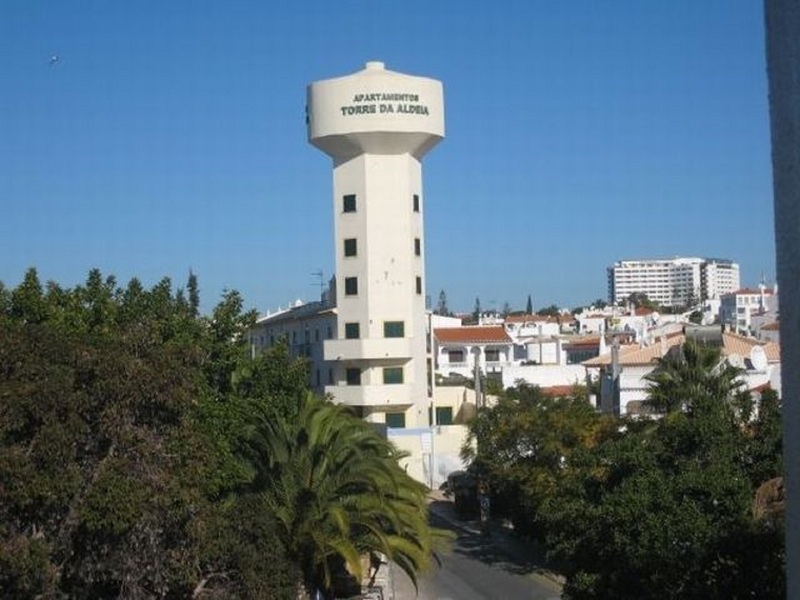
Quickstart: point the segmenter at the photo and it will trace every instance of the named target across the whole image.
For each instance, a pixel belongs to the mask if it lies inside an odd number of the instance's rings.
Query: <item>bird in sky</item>
[[[56,54],[52,54],[50,57],[49,62],[49,66],[53,67],[54,66],[60,61],[60,56]]]

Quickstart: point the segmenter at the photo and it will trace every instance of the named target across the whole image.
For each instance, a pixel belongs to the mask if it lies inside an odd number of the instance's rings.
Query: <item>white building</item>
[[[386,429],[389,439],[411,454],[403,463],[410,475],[432,486],[439,485],[450,471],[461,468],[460,449],[467,433],[462,423],[476,408],[469,394],[434,394],[428,318],[425,309],[425,275],[423,221],[425,202],[422,186],[421,158],[444,137],[443,87],[439,81],[387,71],[381,62],[368,62],[363,70],[347,76],[312,83],[307,90],[308,141],[333,160],[333,202],[336,275],[321,301],[293,306],[260,319],[249,335],[254,353],[286,340],[292,355],[308,360],[311,388],[349,406],[364,419]],[[435,404],[439,395],[447,406]]]
[[[620,347],[610,354],[599,356],[583,363],[587,378],[601,381],[601,396],[597,400],[597,407],[606,412],[622,415],[643,415],[643,405],[647,397],[650,384],[646,377],[656,368],[659,358],[686,342],[686,334],[678,333],[660,337],[652,345],[642,346],[635,344]],[[744,370],[741,377],[747,390],[756,391],[768,386],[780,393],[780,346],[771,342],[761,342],[729,332],[722,332],[719,327],[705,328],[714,330],[722,355],[730,364]],[[615,365],[618,371],[617,383],[612,382]]]
[[[503,324],[495,325],[452,327],[435,327],[433,333],[435,370],[439,379],[452,383],[474,378],[476,368],[485,376],[498,382],[505,388],[514,386],[520,381],[545,388],[557,388],[564,389],[584,382],[585,370],[580,364],[585,360],[598,354],[600,347],[600,336],[584,336],[569,334],[518,335],[520,331],[530,333],[536,320],[516,320],[510,328]],[[514,324],[521,322],[531,324],[530,328],[517,328]]]
[[[300,301],[295,302],[292,306],[261,317],[249,334],[250,345],[254,354],[278,344],[281,340],[285,341],[292,357],[303,357],[309,362],[309,385],[317,393],[323,393],[326,385],[333,384],[333,366],[325,361],[323,355],[323,341],[332,338],[336,329],[337,320],[334,306],[326,298],[318,302],[304,303]]]
[[[761,283],[758,289],[744,288],[723,295],[720,299],[719,319],[721,324],[743,335],[755,335],[754,318],[765,315],[769,313],[776,314],[777,310],[776,294]]]
[[[564,328],[570,327],[574,320],[571,315],[566,316],[562,319],[561,317],[526,314],[520,315],[509,315],[503,320],[503,324],[511,337],[517,339],[531,337],[551,336],[560,334]]]
[[[665,306],[684,306],[704,299],[717,297],[740,288],[739,265],[727,259],[691,258],[676,257],[671,259],[631,260],[619,261],[607,269],[610,302],[614,304],[626,301],[632,293],[644,293],[651,300]]]
[[[351,75],[312,83],[307,90],[308,140],[333,159],[333,201],[336,271],[335,300],[337,319],[332,337],[324,341],[323,359],[333,372],[325,389],[336,401],[354,407],[366,420],[394,427],[428,426],[429,389],[427,367],[423,217],[424,209],[421,157],[444,137],[443,89],[440,81],[388,71],[381,62],[368,62],[363,70]]]
[[[717,299],[724,294],[740,288],[740,276],[739,265],[729,260],[719,259],[705,259],[705,261],[701,266],[700,300]]]

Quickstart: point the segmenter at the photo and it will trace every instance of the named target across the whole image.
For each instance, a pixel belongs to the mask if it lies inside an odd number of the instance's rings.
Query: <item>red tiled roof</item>
[[[761,289],[746,288],[742,288],[731,293],[734,295],[761,295]],[[765,289],[764,292],[765,295],[772,295],[773,291],[769,289]]]
[[[779,322],[775,322],[769,323],[765,325],[761,328],[762,330],[773,331],[779,331],[780,327],[779,326]]]
[[[564,346],[568,348],[585,347],[598,347],[600,343],[600,335],[586,337],[565,342]]]
[[[723,354],[728,355],[735,353],[743,357],[749,357],[751,352],[754,347],[758,346],[762,347],[769,363],[780,362],[780,346],[773,342],[764,343],[753,338],[741,336],[731,332],[724,332],[723,337],[724,347]]]
[[[674,346],[683,344],[685,340],[685,334],[677,334],[666,337],[662,353],[662,345],[659,339],[655,340],[651,345],[641,348],[635,345],[627,347],[621,347],[619,354],[619,365],[644,365],[653,363]],[[737,354],[743,357],[748,357],[753,347],[759,346],[764,349],[768,362],[780,362],[780,346],[774,342],[762,343],[755,339],[742,336],[729,332],[724,332],[722,336],[723,340],[722,354],[726,356],[733,354]],[[596,367],[611,365],[611,353],[583,361],[583,366]]]
[[[438,328],[434,329],[434,335],[440,343],[456,343],[460,344],[471,343],[511,343],[511,339],[507,334],[503,326],[467,326],[469,327],[449,328]]]
[[[554,386],[542,387],[541,389],[543,393],[547,396],[555,398],[560,397],[570,396],[573,392],[575,388],[575,385],[556,385]]]

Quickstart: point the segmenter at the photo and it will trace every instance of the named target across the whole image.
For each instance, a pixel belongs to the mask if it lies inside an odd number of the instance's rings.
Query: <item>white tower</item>
[[[316,82],[308,86],[307,113],[309,142],[333,158],[333,194],[336,279],[337,334],[324,344],[324,359],[334,365],[332,384],[325,388],[337,401],[357,408],[365,419],[398,427],[411,427],[428,425],[428,371],[426,363],[425,282],[423,220],[424,201],[420,158],[445,136],[442,82],[388,71],[381,62],[367,62],[365,69],[348,76]]]

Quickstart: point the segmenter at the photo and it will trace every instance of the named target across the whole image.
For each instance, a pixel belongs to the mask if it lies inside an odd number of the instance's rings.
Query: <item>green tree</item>
[[[191,269],[190,272],[187,284],[187,288],[189,295],[189,305],[193,316],[199,316],[200,296],[197,276]]]
[[[427,523],[426,489],[407,475],[399,466],[397,451],[368,424],[353,415],[347,408],[307,395],[295,419],[276,418],[272,410],[259,406],[252,427],[250,454],[256,473],[252,488],[267,512],[277,515],[278,536],[302,571],[304,584],[310,594],[319,589],[328,596],[332,593],[345,566],[359,581],[362,575],[362,557],[371,553],[383,552],[415,581],[418,572],[427,567],[432,557],[437,534]]]
[[[448,307],[447,297],[445,291],[441,289],[438,299],[437,307],[434,313],[438,315],[445,316],[451,316],[451,313]]]
[[[750,416],[749,394],[743,390],[743,383],[740,377],[742,371],[723,360],[718,348],[699,344],[692,342],[688,342],[674,348],[658,361],[657,367],[645,378],[649,383],[648,399],[645,404],[654,412],[664,414],[678,410],[691,410],[709,402],[716,406],[723,402],[734,403],[745,412],[745,417]]]
[[[473,321],[477,323],[479,320],[482,312],[481,305],[480,301],[478,297],[476,297],[473,311],[472,316]]]
[[[551,316],[556,317],[560,315],[560,310],[558,306],[554,304],[545,307],[536,312],[538,315],[547,316]]]
[[[671,312],[668,310],[649,298],[645,292],[632,292],[626,300],[637,308],[644,308],[661,312]]]
[[[544,499],[557,492],[561,479],[569,468],[572,454],[580,448],[593,446],[614,431],[612,418],[600,414],[588,403],[584,388],[576,388],[570,396],[554,398],[545,395],[539,387],[521,383],[504,392],[495,406],[481,409],[469,425],[469,435],[462,451],[464,458],[489,481],[494,494],[493,510],[506,514],[512,521],[517,531],[534,536],[540,535],[539,508]]]
[[[226,298],[213,321],[197,318],[164,279],[148,291],[133,279],[124,290],[95,270],[90,273],[85,284],[70,290],[49,282],[44,293],[34,270],[0,307],[0,498],[0,596],[17,598],[50,597],[93,598],[162,596],[187,597],[197,589],[253,597],[293,597],[297,579],[280,544],[272,542],[274,521],[268,513],[255,522],[253,531],[268,537],[219,536],[246,508],[235,492],[250,480],[253,473],[237,455],[243,433],[246,404],[232,383],[251,361],[242,339],[248,318],[234,296]],[[259,371],[249,379],[253,389],[266,390]],[[256,568],[255,554],[268,558],[269,564]]]
[[[756,416],[745,424],[745,434],[747,441],[746,448],[743,454],[751,482],[754,486],[758,486],[770,479],[779,476],[784,472],[783,463],[782,411],[781,402],[775,390],[767,389],[761,393],[761,398],[758,404]]]
[[[540,511],[550,556],[564,564],[567,577],[564,596],[571,599],[608,598],[783,598],[783,551],[781,525],[755,522],[751,512],[756,481],[777,475],[780,462],[776,455],[774,407],[765,407],[763,423],[754,425],[733,371],[719,362],[718,350],[688,344],[676,355],[664,358],[651,378],[650,401],[665,415],[657,421],[626,421],[616,434],[594,448],[578,452],[558,491],[544,500]],[[760,448],[754,461],[747,451]]]
[[[239,368],[248,353],[247,333],[254,324],[257,316],[256,311],[243,312],[244,300],[237,291],[225,291],[221,300],[213,310],[208,325],[210,337],[209,353],[207,357],[207,372],[211,386],[223,394],[231,393],[240,375]]]
[[[527,298],[526,309],[526,310],[525,314],[529,315],[533,314],[533,305],[531,295],[529,294]]]
[[[25,323],[36,324],[41,323],[47,319],[47,305],[37,271],[34,267],[27,271],[21,284],[12,291],[10,299],[10,316]]]

